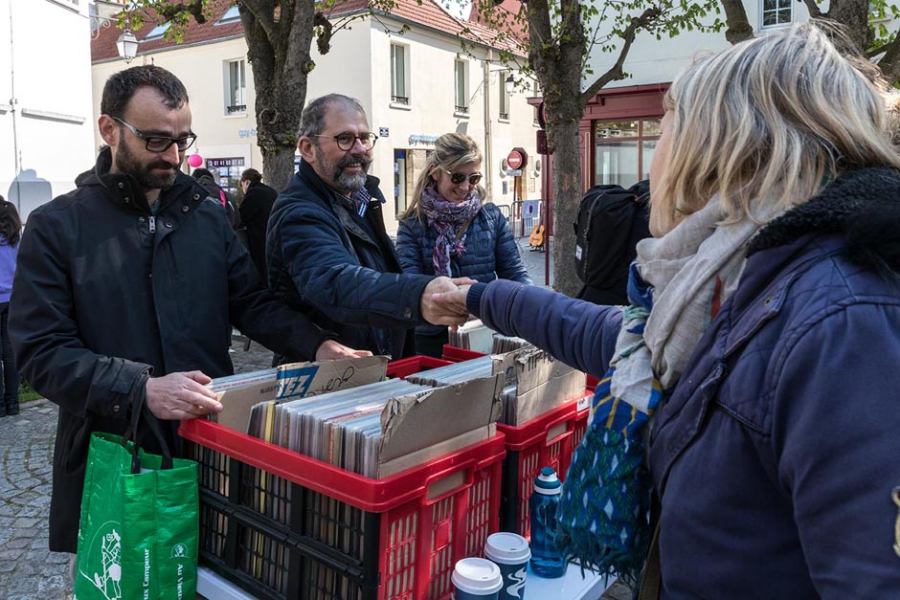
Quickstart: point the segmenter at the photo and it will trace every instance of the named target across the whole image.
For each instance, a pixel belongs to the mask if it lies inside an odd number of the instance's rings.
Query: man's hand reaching
[[[223,408],[214,393],[204,386],[212,380],[200,371],[170,373],[162,377],[148,379],[146,386],[146,405],[157,418],[167,420],[177,420],[188,419],[220,412]]]
[[[335,360],[339,359],[372,356],[372,352],[365,350],[357,350],[343,345],[332,339],[326,339],[317,349],[315,357],[316,361],[329,360]]]

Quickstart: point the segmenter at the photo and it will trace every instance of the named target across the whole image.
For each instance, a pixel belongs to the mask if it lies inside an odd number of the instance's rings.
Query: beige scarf
[[[718,224],[724,217],[718,196],[714,196],[703,209],[690,215],[663,237],[643,239],[637,246],[637,269],[644,281],[652,287],[652,309],[648,317],[646,311],[626,309],[612,364],[616,367],[611,384],[611,393],[637,409],[649,414],[654,407],[651,403],[654,388],[659,392],[672,388],[678,380],[701,337],[722,304],[736,289],[746,261],[746,248],[749,241],[762,226],[749,218],[727,225]],[[765,224],[780,213],[761,204],[753,207],[754,215]]]

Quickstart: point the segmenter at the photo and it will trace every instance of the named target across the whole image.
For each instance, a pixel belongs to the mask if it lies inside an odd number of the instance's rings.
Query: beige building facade
[[[512,206],[514,199],[540,199],[541,164],[535,149],[537,127],[534,108],[528,104],[529,88],[506,82],[519,76],[497,59],[498,52],[484,44],[472,44],[464,51],[458,37],[437,28],[440,17],[460,22],[426,0],[421,22],[406,18],[364,16],[334,35],[331,52],[319,56],[313,43],[313,57],[317,66],[309,77],[307,100],[334,92],[356,97],[366,110],[372,131],[379,135],[370,172],[378,178],[388,203],[386,214],[399,214],[405,208],[428,153],[439,135],[449,132],[462,132],[474,138],[482,149],[484,182],[495,204]],[[142,42],[136,59],[128,66],[152,63],[170,70],[184,82],[190,95],[194,130],[200,137],[189,152],[201,155],[207,167],[218,171],[223,185],[236,190],[239,173],[248,166],[262,170],[262,157],[256,144],[255,95],[251,66],[246,60],[247,48],[235,9],[220,15],[215,23],[204,26],[212,32],[193,42],[188,34],[181,46],[154,39],[150,24],[135,33]],[[94,122],[99,115],[100,95],[109,75],[127,66],[118,56],[103,57],[103,40],[95,44],[93,67]],[[528,159],[519,176],[507,174],[506,156],[516,147],[525,153]],[[388,221],[388,230],[396,230],[397,221]],[[95,131],[95,147],[103,144]],[[409,29],[399,33],[405,23]]]

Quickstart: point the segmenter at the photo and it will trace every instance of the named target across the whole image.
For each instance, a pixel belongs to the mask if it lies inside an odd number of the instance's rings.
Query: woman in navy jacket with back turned
[[[661,136],[651,166],[651,230],[654,236],[640,242],[629,288],[630,308],[597,306],[539,289],[500,281],[438,296],[448,309],[465,303],[492,328],[533,341],[565,362],[603,378],[595,395],[593,420],[568,473],[560,507],[563,545],[599,566],[634,575],[650,545],[644,499],[622,497],[612,482],[633,487],[647,467],[658,499],[658,560],[662,599],[795,600],[900,598],[900,525],[896,506],[900,469],[900,156],[890,142],[884,104],[887,87],[865,60],[848,61],[813,23],[761,36],[700,60],[674,81],[665,97]]]
[[[440,136],[417,182],[411,203],[400,222],[396,247],[404,273],[444,275],[454,278],[467,277],[480,282],[488,282],[498,278],[527,284],[531,283],[506,219],[494,203],[482,204],[486,192],[480,186],[482,157],[475,141],[463,134],[451,133]],[[416,328],[416,353],[440,357],[448,336],[446,326],[425,325]]]
[[[0,404],[0,417],[19,414],[19,378],[10,342],[8,326],[9,304],[16,265],[19,242],[21,237],[22,225],[16,206],[0,196],[0,352],[2,352],[3,394]]]

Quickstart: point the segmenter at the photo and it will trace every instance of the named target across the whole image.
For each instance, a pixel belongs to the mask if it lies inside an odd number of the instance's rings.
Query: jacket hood
[[[128,173],[111,173],[110,169],[112,165],[112,155],[110,147],[104,147],[98,155],[95,167],[77,176],[75,181],[77,188],[85,188],[95,186],[101,186],[112,199],[142,207],[149,212],[150,208],[143,191],[137,179]],[[195,188],[195,193],[199,193],[198,200],[208,196],[207,190],[201,186],[190,176],[178,171],[173,185],[162,193],[161,198],[164,205],[179,194],[186,188]]]
[[[786,245],[807,234],[838,234],[844,237],[848,256],[855,264],[873,269],[883,275],[900,276],[900,173],[890,168],[871,168],[846,173],[829,185],[817,196],[787,212],[764,227],[749,244],[748,257],[760,251]]]

